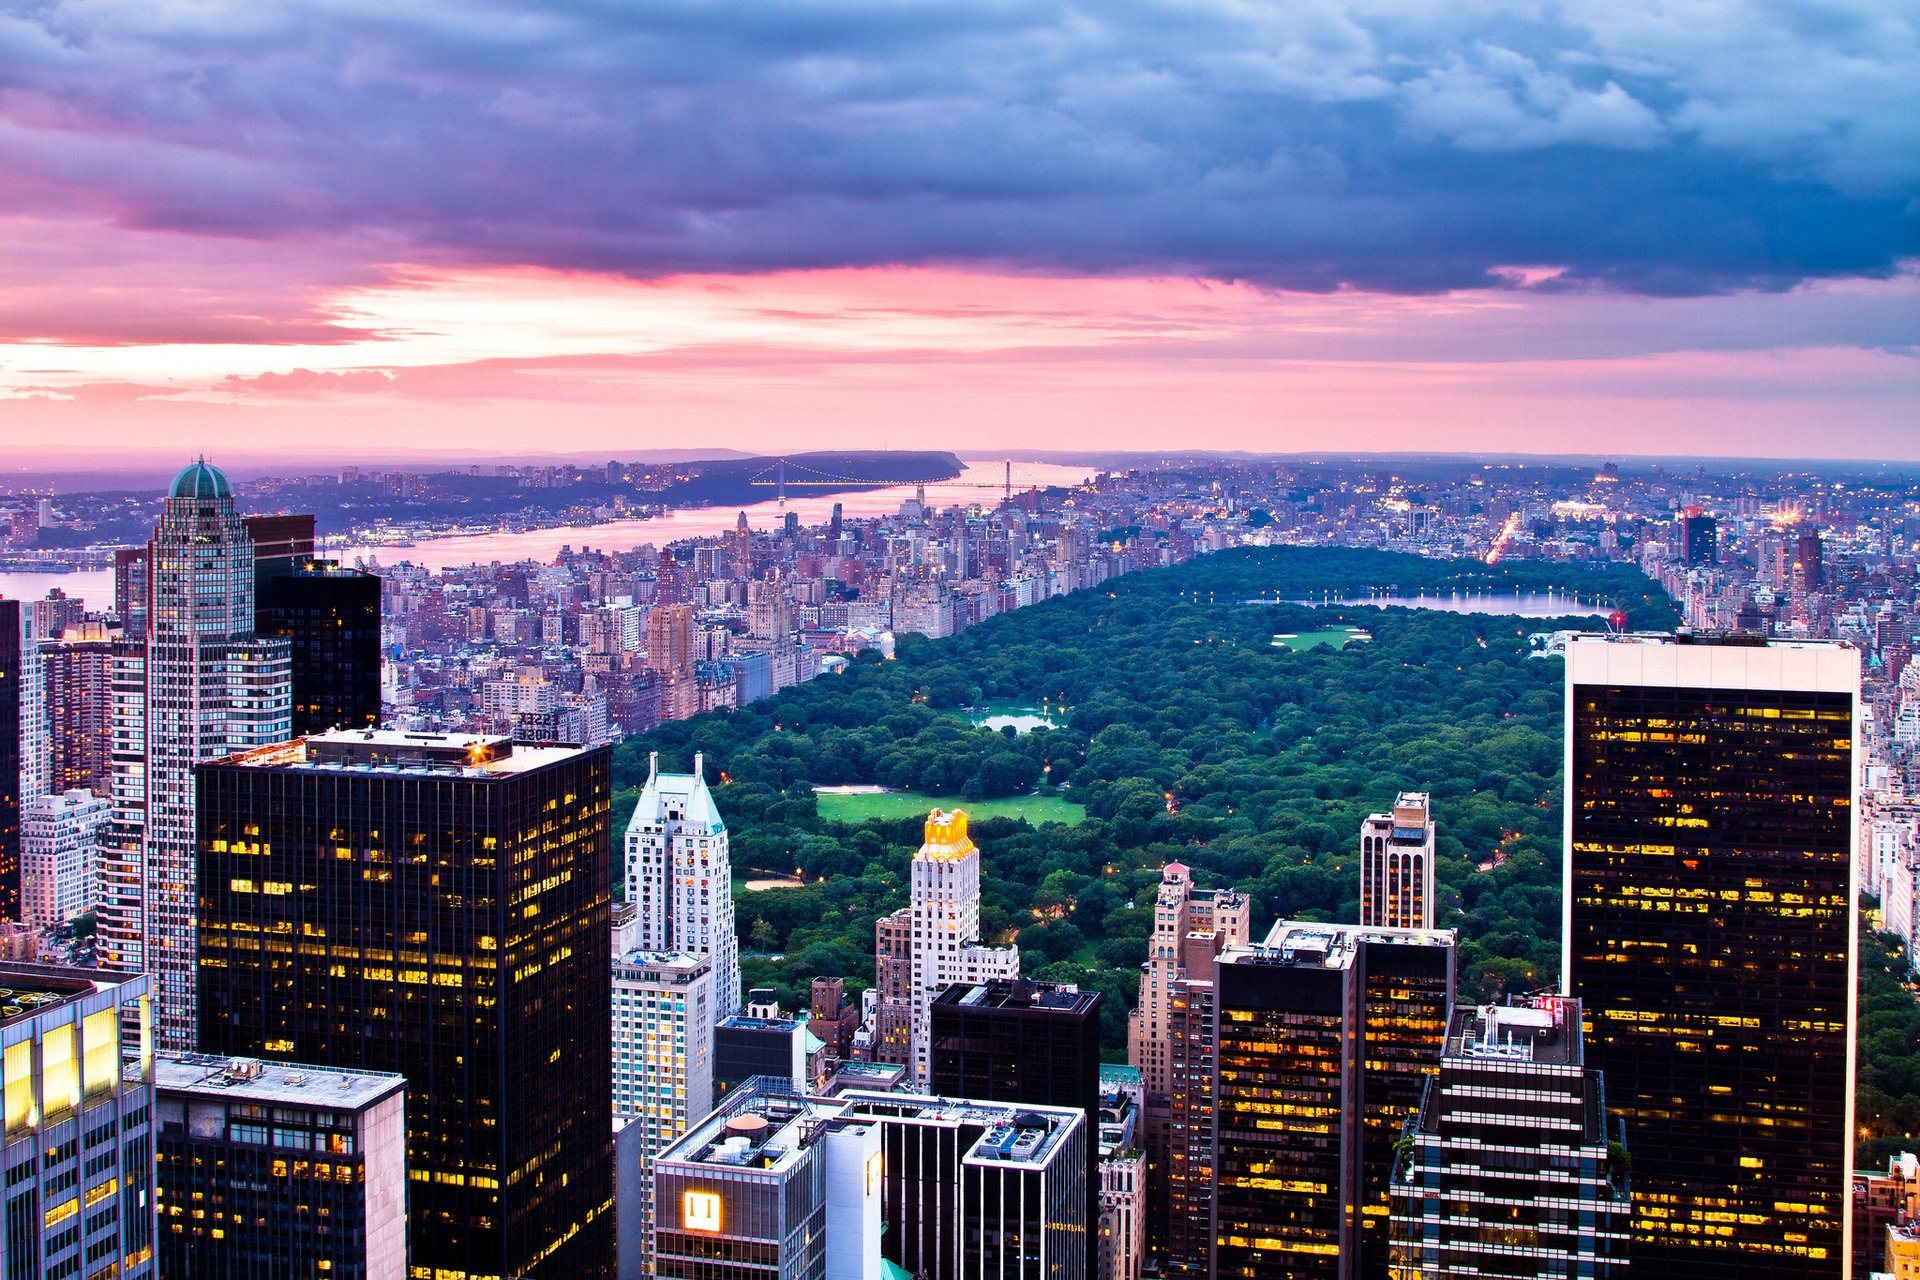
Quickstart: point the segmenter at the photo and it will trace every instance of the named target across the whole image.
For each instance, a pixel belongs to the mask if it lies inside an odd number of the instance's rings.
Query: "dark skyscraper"
[[[997,1102],[1072,1107],[1086,1114],[1088,1134],[1098,1135],[1100,1122],[1100,995],[1021,979],[949,986],[931,1005],[931,1087],[934,1094]],[[1088,1142],[1088,1222],[1098,1222],[1098,1142]]]
[[[1800,572],[1800,582],[1807,591],[1820,591],[1825,584],[1823,545],[1818,529],[1797,536],[1796,545],[1796,563]]]
[[[256,599],[261,598],[267,579],[292,573],[313,560],[316,548],[314,515],[308,513],[243,516],[242,522],[254,547],[254,563],[256,579]]]
[[[0,599],[0,919],[21,920],[21,713],[25,681],[39,675],[23,657],[22,602]]]
[[[1715,517],[1706,514],[1697,508],[1688,508],[1682,515],[1680,522],[1683,561],[1688,567],[1710,566],[1716,563],[1718,555],[1717,524]]]
[[[1388,1190],[1401,1132],[1418,1107],[1428,1078],[1439,1069],[1454,984],[1455,935],[1451,932],[1281,921],[1260,947],[1231,947],[1216,960],[1215,1177],[1210,1274],[1266,1280],[1386,1278]]]
[[[609,763],[608,751],[516,744],[504,738],[346,730],[227,758],[199,769],[200,1046],[208,1052],[394,1072],[406,1076],[412,1276],[441,1280],[604,1277],[613,1255],[612,1228]]]
[[[1857,651],[1829,643],[1764,642],[1754,637],[1588,636],[1567,646],[1568,752],[1565,982],[1585,1008],[1587,1064],[1604,1072],[1608,1105],[1624,1120],[1633,1160],[1633,1266],[1636,1273],[1714,1280],[1838,1276],[1847,1257],[1853,1103],[1855,740],[1860,667]]]
[[[375,727],[381,720],[381,580],[375,575],[311,561],[288,572],[262,578],[257,611],[259,634],[287,638],[291,648],[292,733],[297,736],[339,729]]]

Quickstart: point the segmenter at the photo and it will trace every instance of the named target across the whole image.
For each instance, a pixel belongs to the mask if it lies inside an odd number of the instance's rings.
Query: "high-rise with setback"
[[[1838,1276],[1848,1256],[1857,923],[1854,902],[1860,656],[1841,644],[1682,634],[1575,637],[1567,646],[1567,759],[1564,981],[1584,1007],[1587,1063],[1604,1072],[1608,1103],[1624,1121],[1633,1156],[1633,1270],[1706,1279]]]
[[[655,752],[649,756],[649,775],[625,832],[625,900],[636,908],[636,947],[644,951],[704,955],[712,959],[715,1022],[740,1010],[742,995],[736,935],[728,832],[704,777],[704,758],[696,753],[692,774],[661,773]]]
[[[206,1052],[405,1075],[412,1276],[416,1280],[544,1280],[607,1276],[612,1257],[610,753],[481,736],[366,730],[323,734],[214,761],[199,769],[200,1043]]]
[[[1415,928],[1433,928],[1435,905],[1435,830],[1428,794],[1419,792],[1399,792],[1390,812],[1370,814],[1361,826],[1361,891],[1360,924],[1375,926]]]

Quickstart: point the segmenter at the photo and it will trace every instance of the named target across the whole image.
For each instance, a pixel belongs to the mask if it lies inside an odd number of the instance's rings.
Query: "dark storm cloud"
[[[420,257],[635,273],[901,263],[981,264],[1019,270],[1188,273],[1302,288],[1416,292],[1499,283],[1503,264],[1564,266],[1552,288],[1594,282],[1660,295],[1787,287],[1809,278],[1885,274],[1920,250],[1920,40],[1910,4],[1378,2],[891,0],[496,4],[220,4],[83,0],[0,10],[0,213],[108,216],[128,226],[262,239],[376,235]]]

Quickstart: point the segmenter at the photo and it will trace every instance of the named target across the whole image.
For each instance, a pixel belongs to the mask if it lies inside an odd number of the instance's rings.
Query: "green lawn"
[[[1273,640],[1274,645],[1299,652],[1322,646],[1328,646],[1339,649],[1350,643],[1371,640],[1370,635],[1365,630],[1355,627],[1339,627],[1304,632],[1276,635]]]
[[[892,819],[923,816],[934,808],[962,810],[975,820],[993,817],[1023,818],[1035,826],[1052,821],[1074,826],[1084,819],[1083,807],[1055,795],[1025,796],[976,801],[905,791],[874,794],[818,794],[816,811],[823,820],[855,823],[875,818]]]

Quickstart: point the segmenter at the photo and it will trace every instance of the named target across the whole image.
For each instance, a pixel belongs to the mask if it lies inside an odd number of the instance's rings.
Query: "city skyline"
[[[1167,437],[1223,449],[1416,448],[1702,451],[1908,459],[1919,456],[1913,130],[1920,38],[1897,6],[1865,0],[1817,13],[1708,2],[1678,14],[1577,5],[1436,7],[1361,0],[1268,10],[1210,2],[1173,10],[792,4],[761,13],[503,7],[491,23],[419,0],[375,10],[50,8],[9,20],[3,39],[17,73],[0,109],[0,158],[14,178],[0,211],[0,438],[214,449],[320,433],[347,449],[388,442],[507,448],[537,423],[589,448],[704,439],[768,453],[805,445],[1146,447]]]

